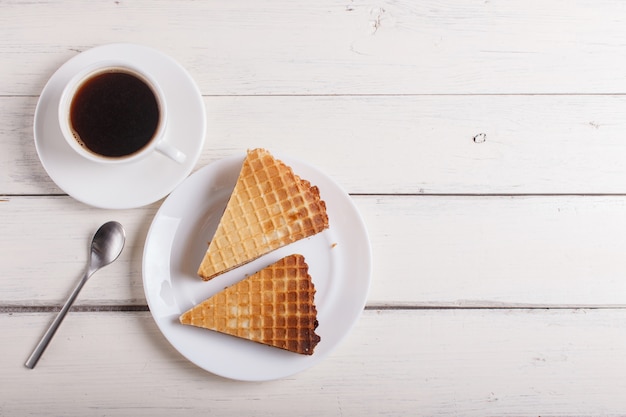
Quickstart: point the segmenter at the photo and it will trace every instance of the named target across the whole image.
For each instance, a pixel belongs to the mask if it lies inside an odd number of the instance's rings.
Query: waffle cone
[[[194,307],[180,316],[181,324],[197,326],[302,354],[311,355],[320,338],[315,332],[317,325],[317,312],[314,302],[315,288],[308,272],[308,267],[302,255],[295,254],[286,257],[239,282],[223,290]]]
[[[265,149],[255,149],[248,152],[241,169],[237,182],[212,240],[198,269],[198,276],[207,281],[220,274],[249,262],[267,253],[291,243],[318,233],[327,228],[329,224],[324,201],[320,199],[319,189],[297,176],[290,167],[275,158]]]

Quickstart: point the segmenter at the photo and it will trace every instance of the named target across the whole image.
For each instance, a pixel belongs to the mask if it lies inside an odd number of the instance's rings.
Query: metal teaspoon
[[[86,270],[83,276],[58,314],[24,365],[28,368],[33,369],[39,360],[61,323],[67,313],[77,297],[80,291],[89,278],[98,270],[116,260],[121,253],[125,243],[125,231],[121,224],[113,220],[102,225],[95,234],[92,241],[89,262]]]

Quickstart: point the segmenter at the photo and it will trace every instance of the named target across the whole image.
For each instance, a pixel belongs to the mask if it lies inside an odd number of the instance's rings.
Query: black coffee
[[[70,122],[78,141],[91,152],[108,157],[118,157],[130,155],[140,150],[150,142],[157,128],[159,120],[159,110],[157,100],[151,88],[142,80],[131,74],[115,71],[95,75],[79,87],[72,101],[70,109]]]

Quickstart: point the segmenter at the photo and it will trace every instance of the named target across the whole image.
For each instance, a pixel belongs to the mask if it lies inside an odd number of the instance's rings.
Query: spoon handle
[[[90,275],[88,270],[81,279],[48,329],[24,365],[28,368],[33,369],[37,363],[53,337],[64,318],[67,312],[68,312]]]

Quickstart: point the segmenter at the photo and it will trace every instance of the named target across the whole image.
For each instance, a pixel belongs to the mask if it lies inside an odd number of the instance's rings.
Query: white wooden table
[[[2,259],[0,314],[0,416],[226,415],[241,416],[491,415],[624,415],[626,410],[626,7],[620,0],[540,1],[517,0],[353,1],[92,1],[0,1],[0,247]],[[117,42],[132,42],[156,48],[180,62],[199,85],[206,107],[208,126],[204,150],[195,169],[252,147],[265,147],[313,163],[347,189],[366,221],[373,250],[374,269],[368,304],[353,332],[325,361],[295,376],[271,382],[242,383],[211,375],[184,359],[161,335],[147,308],[141,279],[141,257],[147,231],[161,201],[139,209],[105,210],[87,206],[65,195],[46,174],[35,152],[32,129],[34,108],[47,79],[67,60],[90,47]],[[87,285],[36,369],[28,370],[23,363],[84,270],[89,239],[99,225],[113,218],[126,225],[128,244],[119,261],[100,272]]]

